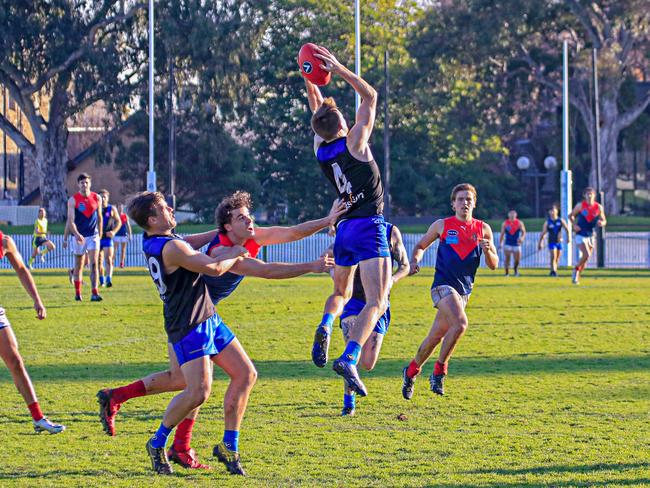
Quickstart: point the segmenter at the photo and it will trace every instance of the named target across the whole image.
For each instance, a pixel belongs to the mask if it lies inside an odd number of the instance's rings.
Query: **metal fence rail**
[[[650,232],[612,232],[606,234],[606,267],[615,268],[650,268]],[[317,234],[297,242],[275,245],[262,248],[259,258],[272,262],[302,262],[317,259],[325,249],[332,243],[334,239],[324,234]],[[529,232],[523,245],[521,268],[546,268],[549,263],[548,249],[536,250],[540,232]],[[73,258],[69,249],[63,249],[63,235],[51,235],[50,238],[56,246],[55,251],[47,254],[45,263],[36,262],[35,267],[48,269],[55,268],[70,268],[73,264]],[[142,240],[140,235],[136,235],[127,245],[126,267],[144,267],[145,263],[142,251]],[[13,237],[23,257],[27,260],[32,251],[30,235],[17,235]],[[437,247],[437,241],[425,254],[422,263],[423,267],[434,267]],[[409,254],[423,234],[403,234],[404,244]],[[10,267],[8,260],[0,260],[0,269],[6,269]],[[595,251],[587,266],[596,267],[596,257]],[[115,246],[116,263],[118,263],[118,245]],[[498,244],[499,233],[495,233],[495,240]],[[499,258],[503,259],[502,251]]]

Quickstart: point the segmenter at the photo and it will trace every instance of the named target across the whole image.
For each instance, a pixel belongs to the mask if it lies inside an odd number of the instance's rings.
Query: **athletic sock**
[[[238,452],[239,431],[229,430],[224,430],[223,442],[228,450]]]
[[[344,408],[348,408],[355,409],[356,397],[355,393],[347,394],[348,393],[344,394]]]
[[[106,278],[106,283],[109,284],[112,282],[112,276],[110,275],[109,274]]]
[[[322,318],[321,322],[318,327],[322,327],[324,326],[329,330],[327,331],[331,331],[334,320],[334,315],[330,313],[325,313]]]
[[[184,452],[189,451],[191,442],[192,432],[195,423],[195,419],[191,419],[185,418],[177,427],[175,433],[173,445],[175,450],[179,452]]]
[[[172,428],[167,427],[161,422],[160,426],[157,431],[151,439],[151,446],[157,449],[165,447],[168,437],[172,430]]]
[[[104,276],[99,276],[99,284],[102,285],[104,284]]]
[[[96,288],[92,288],[92,295],[98,295],[98,289]]]
[[[438,361],[437,360],[434,366],[434,375],[438,376],[441,375],[447,375],[448,366],[446,363],[442,363]]]
[[[76,281],[76,280],[72,283],[74,283],[75,292],[77,295],[81,295],[81,281]]]
[[[406,375],[410,378],[412,378],[420,374],[421,370],[420,366],[417,364],[415,360],[413,360],[408,364]]]
[[[44,416],[40,408],[40,406],[38,402],[33,402],[27,406],[29,410],[34,421],[38,421],[44,418]]]
[[[358,361],[360,354],[362,348],[360,344],[354,341],[350,340],[347,344],[343,354],[341,358],[356,365]]]
[[[125,386],[117,388],[112,390],[111,399],[116,403],[123,403],[132,398],[140,397],[146,395],[146,390],[144,382],[141,380],[137,381]]]

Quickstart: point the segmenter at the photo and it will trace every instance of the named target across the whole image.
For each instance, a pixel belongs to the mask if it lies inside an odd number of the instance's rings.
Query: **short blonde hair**
[[[451,202],[453,203],[455,199],[457,194],[461,191],[467,191],[473,194],[475,204],[477,200],[477,193],[476,189],[472,184],[468,183],[462,183],[457,185],[452,189],[451,196]]]

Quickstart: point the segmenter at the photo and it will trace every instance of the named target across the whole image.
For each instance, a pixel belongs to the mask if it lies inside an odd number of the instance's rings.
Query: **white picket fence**
[[[650,232],[612,232],[606,234],[606,268],[650,268]],[[265,247],[260,251],[260,258],[270,262],[302,262],[317,259],[334,239],[323,233],[296,242]],[[545,246],[541,251],[537,250],[539,232],[528,232],[523,246],[521,267],[526,268],[546,268],[549,261],[548,252]],[[73,259],[69,249],[63,249],[63,235],[53,235],[49,236],[56,246],[55,251],[47,254],[45,263],[36,262],[35,268],[72,268]],[[141,235],[135,235],[127,246],[126,267],[145,267],[143,252]],[[31,254],[32,237],[28,235],[13,236],[22,255],[27,259]],[[423,234],[403,234],[405,246],[409,254]],[[435,262],[437,242],[425,254],[422,264],[425,267],[433,267]],[[6,269],[10,267],[8,260],[0,260],[0,269]],[[596,267],[596,254],[594,253],[588,264],[589,267]],[[496,243],[499,237],[498,232],[495,236]],[[116,263],[118,250],[116,246]]]

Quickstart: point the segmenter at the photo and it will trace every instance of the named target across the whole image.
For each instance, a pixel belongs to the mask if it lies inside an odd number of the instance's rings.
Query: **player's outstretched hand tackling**
[[[334,259],[330,255],[324,254],[318,259],[312,262],[313,266],[314,264],[313,272],[318,273],[326,273],[335,267]]]
[[[330,226],[334,226],[339,218],[347,211],[346,202],[342,199],[338,199],[333,202],[332,206],[328,215]]]

